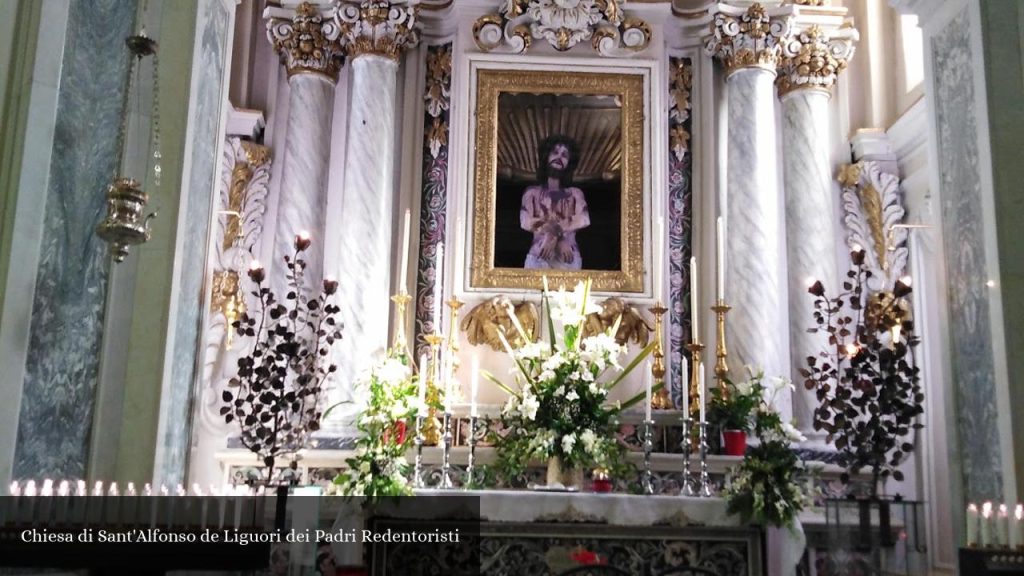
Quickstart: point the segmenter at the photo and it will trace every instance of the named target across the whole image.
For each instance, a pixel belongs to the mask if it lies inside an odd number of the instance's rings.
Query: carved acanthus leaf
[[[405,49],[417,46],[419,39],[417,25],[419,5],[405,0],[370,0],[352,1],[346,0],[338,5],[336,19],[341,32],[340,42],[351,59],[368,54],[378,55],[397,60]]]
[[[743,12],[738,14],[722,11],[717,12],[711,24],[709,37],[705,40],[705,49],[707,53],[722,60],[728,75],[743,68],[758,67],[774,71],[781,57],[782,43],[789,33],[791,26],[790,16],[771,17],[761,4],[756,3],[751,5]]]
[[[793,90],[808,88],[828,91],[834,84],[840,72],[845,69],[854,52],[854,43],[857,37],[855,29],[842,29],[831,35],[825,32],[819,26],[815,25],[791,35],[787,41],[783,43],[783,58],[779,68],[779,74],[777,81],[780,96]]]
[[[566,51],[589,39],[593,49],[603,56],[617,56],[642,50],[649,45],[652,33],[649,25],[640,18],[627,16],[623,10],[624,0],[506,0],[498,13],[483,16],[474,23],[473,33],[477,46],[485,52],[498,51],[521,53],[530,48],[532,39],[544,40],[558,51]]]
[[[692,71],[690,67],[683,58],[675,58],[671,60],[670,93],[670,103],[669,114],[671,127],[669,135],[670,141],[670,147],[677,160],[682,160],[689,149],[690,135],[684,128],[684,123],[690,118],[691,105]]]
[[[896,226],[903,223],[905,213],[898,177],[881,170],[876,162],[864,161],[854,165],[842,167],[838,178],[842,187],[843,219],[848,231],[848,243],[849,247],[860,246],[866,250],[865,266],[873,273],[867,284],[872,291],[881,290],[891,286],[903,275],[909,254],[906,244],[908,233],[906,228]]]
[[[296,9],[292,18],[272,17],[267,19],[268,38],[286,66],[289,76],[300,73],[314,73],[324,75],[333,81],[337,80],[339,71],[343,61],[341,48],[336,41],[339,37],[340,29],[334,21],[320,12],[319,8],[307,2],[303,2]]]

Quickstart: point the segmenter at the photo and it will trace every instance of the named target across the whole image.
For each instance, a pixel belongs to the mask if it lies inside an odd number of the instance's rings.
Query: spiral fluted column
[[[804,388],[799,369],[807,367],[807,356],[816,356],[828,347],[827,334],[806,332],[813,325],[812,298],[807,292],[810,278],[822,281],[829,294],[835,295],[838,286],[837,249],[837,218],[834,211],[834,192],[830,154],[829,107],[830,91],[839,73],[852,55],[853,37],[847,33],[830,38],[816,25],[792,35],[783,47],[783,57],[777,82],[782,106],[783,155],[789,288],[791,374],[797,385],[793,400],[794,416],[801,431],[810,439],[821,440],[824,436],[813,431],[813,412],[818,405],[815,391]]]
[[[276,258],[293,253],[294,236],[305,230],[316,239],[304,255],[307,265],[305,276],[308,285],[318,287],[323,277],[323,242],[325,225],[327,176],[330,145],[330,132],[335,86],[342,61],[341,47],[337,43],[339,28],[334,20],[309,3],[298,5],[293,15],[280,8],[268,8],[266,12],[269,39],[286,67],[289,80],[289,105],[277,221],[274,242]],[[274,278],[284,279],[284,274],[274,274]]]
[[[404,2],[368,1],[344,4],[338,7],[337,22],[344,31],[341,40],[347,51],[352,71],[350,105],[342,201],[341,245],[338,266],[345,336],[339,346],[339,379],[342,384],[352,382],[359,372],[367,367],[374,353],[388,346],[388,321],[392,288],[390,276],[394,235],[392,230],[394,153],[397,145],[395,127],[398,62],[405,48],[414,46],[418,39],[415,29],[417,10]]]
[[[726,300],[733,308],[729,315],[728,346],[731,366],[741,367],[747,364],[761,368],[770,376],[788,374],[788,343],[783,336],[784,272],[778,241],[782,232],[780,213],[782,203],[777,183],[776,128],[774,105],[774,84],[781,40],[790,28],[788,19],[770,17],[762,6],[755,4],[744,9],[723,5],[717,7],[711,34],[704,47],[724,64],[727,80],[727,232],[726,247],[727,259]],[[779,408],[788,413],[788,399],[783,399]]]

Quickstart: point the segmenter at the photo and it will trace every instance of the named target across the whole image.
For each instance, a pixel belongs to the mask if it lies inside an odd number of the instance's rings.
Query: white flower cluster
[[[588,290],[585,282],[579,282],[572,292],[568,292],[561,288],[556,292],[549,293],[550,315],[552,320],[560,323],[564,326],[575,326],[583,322],[587,315],[600,312],[601,308],[588,297]]]

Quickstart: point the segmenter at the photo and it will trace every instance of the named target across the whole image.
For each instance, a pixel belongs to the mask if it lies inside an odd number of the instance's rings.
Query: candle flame
[[[993,506],[992,502],[988,501],[982,504],[982,514],[986,519],[991,517],[993,510]]]
[[[254,259],[250,262],[249,266],[249,270],[257,270],[262,268],[262,266],[258,259]]]
[[[126,495],[131,496],[136,496],[137,494],[135,486],[133,482],[128,482],[126,491]]]
[[[26,484],[24,492],[24,496],[36,496],[37,492],[36,485],[34,480],[29,480]]]
[[[1024,519],[1024,505],[1018,503],[1015,508],[1014,517],[1019,521]]]
[[[974,503],[969,503],[968,507],[968,511],[972,511],[977,512],[978,510],[978,508],[976,504]]]
[[[66,480],[62,480],[58,487],[58,496],[65,497],[69,495],[70,491],[70,483]]]
[[[17,481],[12,481],[9,488],[9,494],[13,496],[19,496],[21,492],[19,484]]]
[[[41,496],[53,496],[53,481],[50,479],[44,479],[41,492]]]

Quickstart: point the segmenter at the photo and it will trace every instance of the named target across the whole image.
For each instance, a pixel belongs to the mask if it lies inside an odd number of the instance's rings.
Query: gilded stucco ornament
[[[717,57],[723,62],[728,75],[742,69],[755,67],[775,71],[782,54],[782,45],[791,28],[791,17],[771,17],[763,5],[754,3],[741,13],[717,12],[710,26],[710,34],[705,42],[705,49],[708,54]]]
[[[909,232],[903,224],[905,213],[899,181],[897,177],[882,170],[877,162],[863,161],[857,164],[841,167],[838,179],[842,188],[843,221],[848,231],[847,243],[850,247],[859,246],[865,249],[865,266],[872,274],[867,283],[869,289],[876,291],[893,285],[904,273],[909,253],[906,243]]]
[[[337,25],[341,28],[340,42],[349,57],[353,59],[363,55],[377,55],[397,60],[405,49],[417,46],[419,39],[417,24],[419,7],[415,1],[373,0],[363,0],[359,2],[344,2],[338,5],[336,16]]]
[[[853,56],[855,35],[848,34],[849,30],[841,30],[839,35],[831,36],[815,25],[791,35],[783,45],[782,51],[783,57],[779,67],[779,75],[776,81],[780,96],[798,89],[813,89],[829,92],[840,72],[846,68],[849,60]]]
[[[691,107],[692,69],[683,59],[676,59],[671,69],[670,84],[670,107],[669,111],[670,123],[669,141],[671,150],[677,160],[682,160],[689,150],[690,134],[684,127],[685,122],[689,119]]]
[[[450,106],[450,93],[452,62],[452,54],[450,45],[428,53],[425,97],[425,108],[427,113],[432,119],[431,124],[427,129],[426,135],[432,157],[437,158],[440,151],[447,144],[449,128],[443,114]]]
[[[590,39],[593,49],[603,56],[613,56],[642,50],[649,45],[652,32],[650,26],[640,18],[627,16],[623,10],[624,0],[506,0],[498,13],[486,15],[476,21],[473,28],[474,38],[478,47],[485,52],[498,51],[521,53],[530,48],[533,39],[545,41],[557,50],[566,51]]]
[[[498,333],[504,334],[512,348],[518,348],[525,344],[511,320],[509,309],[514,314],[525,332],[536,340],[538,333],[539,314],[536,305],[526,300],[514,305],[507,296],[496,296],[475,305],[462,320],[460,328],[466,333],[468,342],[473,345],[486,345],[497,351],[505,350]]]
[[[586,318],[583,331],[584,336],[588,337],[604,333],[617,326],[614,336],[616,342],[620,345],[625,345],[631,341],[642,347],[646,346],[654,329],[648,321],[638,309],[619,297],[610,297],[601,302],[601,311],[589,314]]]
[[[307,2],[303,2],[296,9],[292,18],[272,17],[267,20],[268,37],[275,50],[279,53],[290,77],[296,74],[305,73],[320,74],[336,82],[343,59],[341,48],[336,41],[339,37],[340,29],[334,21],[320,12],[319,8]]]

